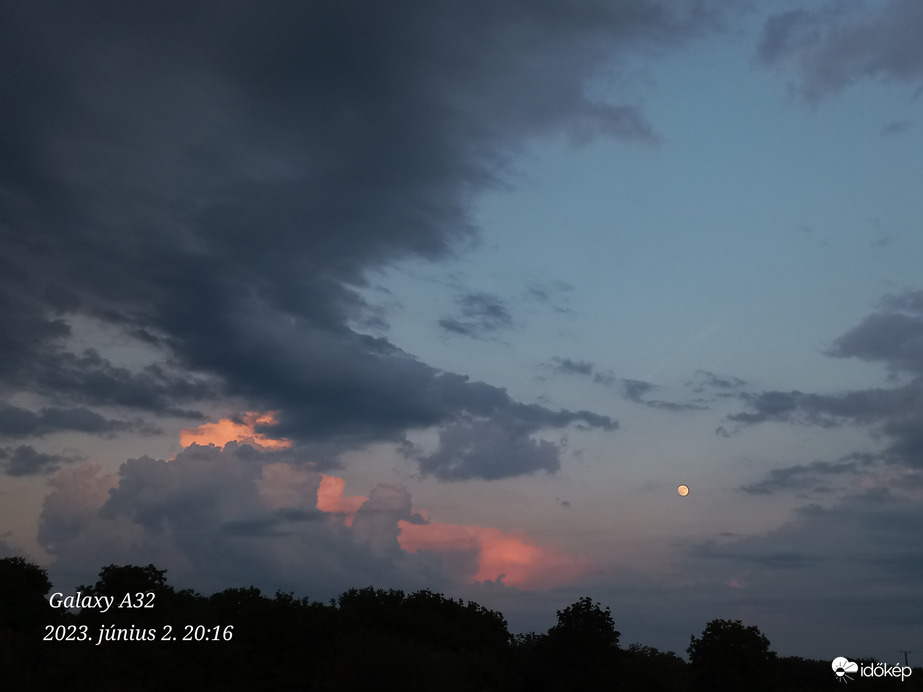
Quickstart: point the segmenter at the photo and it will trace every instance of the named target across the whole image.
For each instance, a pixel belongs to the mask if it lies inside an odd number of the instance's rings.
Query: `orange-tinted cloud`
[[[553,549],[531,544],[523,534],[505,532],[495,528],[437,523],[421,524],[399,521],[400,532],[399,539],[401,547],[408,552],[416,552],[421,550],[444,551],[463,550],[477,552],[477,572],[473,578],[479,581],[503,579],[503,583],[524,588],[547,588],[571,581],[584,573],[588,565],[585,561],[562,554]]]
[[[362,504],[369,499],[364,496],[343,496],[345,485],[345,480],[334,476],[322,475],[317,495],[317,509],[326,512],[338,512],[346,514],[345,520],[346,526],[351,526],[356,512]]]
[[[256,412],[248,412],[242,415],[242,422],[236,422],[228,418],[221,419],[216,423],[208,423],[192,428],[183,429],[180,433],[181,446],[186,447],[194,443],[204,446],[211,444],[222,447],[230,441],[234,441],[272,449],[284,449],[292,446],[292,441],[282,438],[277,440],[255,432],[255,426],[260,425],[271,425],[277,422],[275,412],[260,413]]]

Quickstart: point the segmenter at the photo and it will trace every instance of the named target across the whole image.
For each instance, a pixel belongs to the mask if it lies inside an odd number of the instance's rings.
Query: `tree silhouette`
[[[555,681],[555,689],[573,690],[610,689],[617,683],[619,643],[620,633],[616,630],[610,609],[603,607],[588,597],[583,597],[566,608],[557,612],[557,624],[550,628],[544,642],[540,642],[536,653],[545,658],[552,668],[545,674]]]
[[[47,662],[48,656],[42,641],[44,627],[60,623],[61,615],[50,608],[46,597],[52,586],[45,570],[21,557],[0,558],[0,670],[3,674],[0,684],[5,689],[27,689],[32,673]]]
[[[105,613],[91,606],[76,612],[50,607],[46,598],[51,586],[44,570],[22,558],[0,559],[0,689],[33,691],[71,689],[153,691],[170,689],[221,690],[308,690],[321,692],[390,686],[399,689],[438,689],[442,692],[555,690],[560,691],[612,690],[654,692],[727,691],[820,692],[835,682],[829,661],[776,657],[759,628],[728,620],[711,620],[700,637],[690,637],[689,664],[674,654],[636,643],[622,651],[611,610],[585,596],[557,613],[557,622],[544,634],[510,635],[502,613],[426,590],[410,593],[372,588],[351,589],[325,604],[281,592],[267,598],[257,587],[230,588],[210,596],[175,590],[166,581],[165,571],[152,566],[104,566],[95,585],[77,588],[85,595],[114,596],[116,606]],[[919,690],[923,669],[915,669],[912,679],[876,681],[876,689]],[[118,608],[126,594],[155,593],[154,609]],[[157,636],[133,639],[99,638],[100,633],[151,631]],[[91,636],[90,641],[61,637],[85,629]],[[210,635],[189,637],[191,628]]]
[[[717,619],[708,623],[700,639],[691,635],[691,642],[687,650],[690,660],[690,672],[695,689],[712,692],[733,692],[744,689],[751,690],[773,689],[775,653],[769,650],[770,642],[755,626],[744,626],[740,620],[733,621]]]
[[[18,629],[24,627],[38,615],[43,614],[48,608],[46,596],[52,586],[45,570],[21,557],[0,558],[0,628]]]
[[[634,643],[621,653],[620,674],[621,689],[630,690],[642,690],[646,692],[686,692],[690,689],[686,662],[673,652],[664,652],[652,647]]]
[[[590,597],[583,597],[565,609],[557,611],[557,624],[549,630],[548,635],[550,640],[567,648],[574,648],[591,654],[605,653],[618,648],[620,633],[616,629],[609,607],[603,609],[599,603],[594,603]]]
[[[174,591],[167,583],[166,576],[166,570],[158,570],[152,563],[144,567],[131,565],[119,566],[111,564],[102,568],[98,575],[99,579],[93,587],[81,586],[77,590],[90,594],[121,597],[128,593],[140,593],[153,592],[158,594]]]

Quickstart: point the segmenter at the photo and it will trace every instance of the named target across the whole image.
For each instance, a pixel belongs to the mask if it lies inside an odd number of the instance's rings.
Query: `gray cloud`
[[[379,485],[372,490],[367,501],[359,508],[352,525],[352,531],[356,540],[377,554],[388,554],[397,555],[402,552],[398,539],[400,531],[398,524],[400,520],[412,521],[416,515],[412,511],[411,495],[406,488],[388,485]]]
[[[529,285],[525,294],[525,298],[548,307],[556,313],[566,315],[573,315],[575,311],[567,305],[569,293],[573,292],[573,286],[565,282],[556,281],[554,282],[535,282]]]
[[[831,3],[807,10],[795,10],[773,16],[765,23],[758,54],[766,64],[778,66],[790,64],[795,73],[793,89],[810,102],[815,102],[827,95],[841,90],[861,79],[878,79],[916,83],[923,77],[923,51],[919,39],[923,26],[923,7],[914,0],[889,0],[868,6],[860,3]]]
[[[789,490],[799,491],[822,492],[830,489],[821,480],[827,477],[843,475],[853,475],[868,467],[874,460],[869,456],[850,455],[834,463],[818,460],[805,464],[799,464],[777,469],[772,469],[764,480],[742,486],[740,490],[753,495],[766,495]]]
[[[476,478],[495,479],[510,475],[529,474],[541,470],[551,473],[557,472],[560,466],[558,446],[545,440],[536,440],[529,437],[530,430],[524,426],[510,425],[503,421],[495,419],[455,423],[440,431],[438,450],[420,459],[420,468],[425,473],[431,473],[438,478],[455,480]]]
[[[625,378],[619,378],[610,372],[599,372],[591,361],[577,360],[566,357],[554,356],[550,363],[544,365],[557,374],[570,375],[591,378],[594,383],[609,388],[621,385],[624,396],[630,401],[652,408],[674,412],[694,410],[702,410],[708,407],[695,403],[681,403],[658,400],[644,399],[647,394],[657,389],[656,385],[644,381]]]
[[[747,382],[739,378],[731,376],[720,376],[712,372],[703,370],[697,370],[691,379],[684,384],[695,393],[721,397],[735,396],[747,387]]]
[[[147,434],[156,434],[162,431],[157,428],[144,423],[139,419],[132,421],[124,421],[108,419],[96,412],[86,408],[43,407],[37,412],[13,406],[0,407],[0,436],[13,438],[36,437],[59,431],[75,431],[93,434],[107,434],[125,431],[132,431]]]
[[[827,355],[841,358],[852,357],[881,363],[894,375],[904,373],[914,376],[910,381],[890,388],[872,388],[833,394],[806,393],[796,390],[787,392],[775,391],[741,394],[750,410],[728,415],[728,419],[744,425],[763,423],[771,421],[827,427],[848,425],[871,426],[873,432],[890,440],[883,453],[892,462],[918,468],[923,467],[923,339],[923,291],[906,291],[900,294],[885,296],[880,305],[881,311],[867,317],[857,326],[836,340]],[[716,433],[730,434],[721,426]]]
[[[322,518],[322,513],[317,511],[308,511],[291,508],[281,508],[268,513],[260,517],[228,521],[221,525],[219,532],[227,535],[261,537],[265,536],[284,535],[291,530],[287,526],[308,521],[316,521]]]
[[[468,337],[477,338],[493,332],[511,327],[513,323],[512,317],[501,299],[497,296],[485,293],[469,293],[458,300],[459,312],[455,317],[449,317],[439,320],[439,325],[447,331]]]
[[[601,385],[605,387],[611,387],[618,383],[618,378],[610,373],[602,373],[598,372],[593,375],[593,382]]]
[[[794,520],[763,536],[754,536],[723,544],[707,542],[694,547],[695,556],[736,563],[741,567],[773,565],[780,569],[814,574],[805,577],[812,583],[815,579],[829,579],[829,575],[821,567],[823,563],[837,565],[839,569],[856,569],[854,582],[861,583],[874,575],[889,582],[894,579],[893,564],[905,558],[912,558],[904,564],[905,576],[911,576],[910,564],[919,568],[923,563],[914,538],[923,521],[918,501],[908,495],[896,495],[884,488],[876,487],[861,493],[847,496],[831,507],[809,505],[797,510]]]
[[[637,403],[643,403],[642,397],[654,389],[655,385],[644,381],[629,379],[622,379],[625,396],[630,400]]]
[[[671,402],[660,400],[652,400],[644,398],[647,394],[657,389],[659,387],[648,382],[630,379],[622,379],[622,384],[626,398],[635,403],[643,404],[648,407],[675,412],[694,410],[701,410],[707,408],[698,404],[692,404]]]
[[[552,367],[555,372],[561,374],[568,374],[589,376],[593,374],[594,366],[592,362],[580,360],[573,360],[569,358],[562,358],[557,356],[552,359],[553,363]]]
[[[509,162],[529,138],[562,132],[578,140],[602,135],[652,143],[657,135],[633,104],[591,98],[587,85],[626,51],[663,50],[715,28],[718,23],[710,3],[579,4],[400,2],[378,7],[350,2],[292,5],[271,13],[260,3],[244,2],[220,8],[175,3],[159,7],[37,2],[0,9],[1,88],[9,105],[0,114],[0,243],[0,385],[39,396],[60,408],[117,406],[147,415],[201,416],[196,408],[233,396],[255,408],[280,410],[278,432],[298,441],[343,448],[381,439],[399,439],[410,428],[450,424],[462,415],[484,415],[485,400],[503,396],[488,385],[461,383],[381,340],[359,334],[349,327],[375,311],[357,293],[373,271],[405,258],[444,260],[477,235],[469,208],[474,195],[503,183]],[[71,324],[78,315],[91,317],[161,352],[147,367],[119,368],[98,352],[73,345]],[[503,303],[470,295],[451,328],[501,329],[512,321]]]
[[[427,454],[416,450],[408,450],[408,454],[418,460],[422,472],[444,480],[457,480],[477,478],[494,479],[543,471],[554,474],[560,467],[560,445],[531,437],[544,427],[560,427],[575,424],[610,430],[617,428],[617,423],[608,418],[587,411],[551,413],[538,406],[516,406],[508,413],[485,418],[469,418],[456,421],[440,430],[437,450]]]
[[[862,360],[883,362],[894,371],[902,371],[917,375],[923,375],[923,291],[906,291],[901,294],[884,296],[880,305],[881,311],[868,316],[856,327],[837,339],[828,353],[835,357],[855,357]]]
[[[62,466],[79,461],[80,457],[44,453],[36,450],[30,445],[21,445],[14,448],[0,448],[0,466],[7,475],[14,476],[49,475],[59,470]]]

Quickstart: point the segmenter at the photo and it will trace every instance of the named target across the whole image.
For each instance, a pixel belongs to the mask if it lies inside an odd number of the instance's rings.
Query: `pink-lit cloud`
[[[441,523],[415,524],[405,521],[400,521],[399,545],[407,552],[430,551],[442,552],[453,551],[473,551],[477,556],[477,572],[472,578],[477,581],[502,580],[505,584],[528,589],[548,588],[573,581],[585,573],[588,567],[587,561],[560,553],[552,548],[536,545],[520,532],[506,532],[495,528]]]
[[[553,548],[537,545],[521,532],[507,532],[496,528],[429,521],[429,512],[413,508],[404,515],[414,515],[420,521],[396,520],[397,540],[402,551],[409,554],[422,553],[438,554],[447,557],[442,563],[465,573],[448,575],[455,580],[484,582],[488,580],[527,589],[548,588],[572,582],[585,574],[589,565],[587,560],[566,555]],[[372,511],[369,497],[361,495],[344,495],[346,479],[281,462],[265,464],[259,483],[260,493],[265,503],[272,508],[295,507],[316,493],[316,508],[325,513],[342,516],[343,526],[352,528],[360,509]],[[274,412],[262,413],[249,412],[243,415],[239,422],[226,418],[182,431],[181,442],[185,448],[192,444],[221,446],[232,441],[272,449],[291,448],[291,441],[271,438],[255,432],[255,426],[275,423]],[[379,486],[370,493],[377,498],[383,489],[398,491],[390,486]],[[472,559],[452,559],[453,555],[466,555]]]
[[[351,526],[356,513],[363,504],[368,501],[367,497],[359,495],[355,496],[344,496],[345,480],[336,476],[322,475],[320,485],[317,492],[317,509],[331,513],[344,513],[346,526]]]

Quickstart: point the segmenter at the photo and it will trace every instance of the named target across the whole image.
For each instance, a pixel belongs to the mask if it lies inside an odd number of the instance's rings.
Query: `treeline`
[[[728,692],[753,691],[806,692],[829,689],[838,681],[830,662],[777,656],[758,628],[736,621],[714,620],[689,644],[689,664],[674,653],[636,644],[623,648],[610,610],[586,597],[557,613],[557,623],[544,634],[511,635],[501,613],[425,590],[409,594],[397,590],[351,589],[325,604],[280,591],[268,598],[256,588],[233,588],[208,596],[169,586],[164,571],[152,566],[104,566],[96,584],[54,594],[45,571],[21,558],[0,559],[0,690],[198,690],[265,690],[269,691],[386,689],[458,691],[497,690],[620,690],[654,692]],[[904,679],[863,679],[863,689],[912,691],[923,688],[923,669]]]

